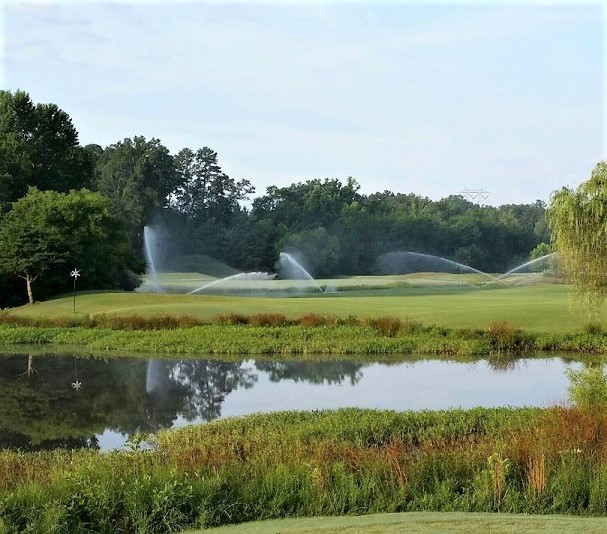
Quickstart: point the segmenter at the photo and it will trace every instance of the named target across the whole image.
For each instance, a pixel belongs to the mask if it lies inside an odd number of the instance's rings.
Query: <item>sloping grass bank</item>
[[[477,409],[469,410],[397,412],[352,409],[324,412],[287,412],[225,420],[161,433],[153,450],[104,453],[83,450],[24,453],[5,451],[0,453],[0,531],[5,532],[137,532],[167,532],[255,520],[285,517],[341,515],[412,511],[495,512],[546,514],[607,515],[607,416],[601,411],[585,412],[575,408],[531,409]]]
[[[38,345],[56,349],[67,348],[88,351],[118,351],[135,354],[242,355],[270,355],[274,357],[300,355],[361,355],[384,356],[414,354],[459,356],[486,355],[498,353],[565,352],[585,354],[607,354],[607,334],[598,326],[589,325],[584,331],[571,333],[542,333],[517,329],[507,323],[494,323],[487,329],[452,329],[436,326],[424,326],[417,322],[394,317],[362,318],[350,317],[342,319],[336,317],[308,314],[292,321],[279,314],[264,314],[249,316],[232,314],[217,316],[214,324],[200,324],[190,317],[177,318],[169,316],[120,318],[103,316],[87,316],[50,319],[32,319],[0,314],[0,345],[7,348],[23,345]]]

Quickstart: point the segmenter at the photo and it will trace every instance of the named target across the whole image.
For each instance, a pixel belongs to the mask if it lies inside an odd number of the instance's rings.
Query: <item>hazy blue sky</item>
[[[5,0],[3,13],[2,88],[27,90],[35,102],[54,102],[71,115],[83,144],[96,143],[104,146],[135,135],[159,138],[171,151],[208,146],[217,151],[223,169],[236,179],[249,178],[261,194],[269,184],[284,185],[313,178],[356,178],[366,193],[387,189],[439,198],[467,188],[489,190],[491,203],[547,201],[551,192],[564,185],[574,186],[588,178],[594,164],[605,157],[604,7],[600,5],[505,3],[336,2],[265,3],[183,2],[29,2]]]

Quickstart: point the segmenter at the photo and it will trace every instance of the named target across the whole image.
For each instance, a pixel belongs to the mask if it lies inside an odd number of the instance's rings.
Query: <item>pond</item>
[[[71,356],[14,354],[0,356],[0,448],[47,449],[58,447],[91,447],[107,450],[124,447],[128,437],[138,432],[155,432],[160,429],[257,412],[355,407],[403,410],[440,409],[453,407],[546,406],[567,401],[568,382],[565,369],[581,365],[561,357],[531,357],[512,360],[479,360],[472,362],[448,361],[417,357],[392,364],[335,360],[314,362],[249,360],[230,362],[203,359],[173,360],[130,358],[79,358]]]

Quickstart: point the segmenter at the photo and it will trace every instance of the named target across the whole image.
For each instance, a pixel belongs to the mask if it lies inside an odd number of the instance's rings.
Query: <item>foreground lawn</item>
[[[187,531],[182,534],[201,534],[206,531],[215,534],[311,534],[315,533],[328,534],[336,533],[351,534],[383,534],[400,533],[431,534],[443,533],[460,534],[536,534],[566,534],[574,532],[593,534],[603,534],[607,528],[607,518],[576,518],[561,516],[538,516],[515,514],[451,513],[412,512],[395,514],[376,514],[361,516],[302,518],[254,522],[205,530]]]
[[[581,329],[588,321],[583,312],[571,308],[568,289],[561,285],[536,285],[507,288],[454,290],[427,288],[387,292],[382,290],[351,293],[345,292],[336,294],[289,298],[274,298],[109,292],[87,293],[77,295],[76,307],[79,314],[106,314],[122,316],[140,315],[146,317],[162,314],[186,315],[209,322],[217,314],[236,313],[250,315],[260,313],[281,313],[292,319],[307,313],[334,314],[343,317],[354,315],[361,317],[393,316],[414,319],[428,325],[435,324],[452,328],[485,328],[497,321],[506,321],[518,328],[534,331],[563,333]],[[73,315],[73,301],[71,295],[11,310],[12,315],[48,318]],[[603,307],[600,319],[603,325],[607,324],[607,308]]]

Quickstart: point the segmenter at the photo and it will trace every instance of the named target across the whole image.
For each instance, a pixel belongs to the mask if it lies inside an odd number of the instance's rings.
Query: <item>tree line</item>
[[[26,92],[0,91],[0,307],[24,302],[29,287],[30,301],[70,289],[69,269],[81,268],[80,289],[135,288],[145,265],[142,253],[143,227],[160,219],[171,235],[169,256],[207,254],[241,270],[273,270],[279,251],[298,251],[306,260],[306,267],[316,276],[371,274],[379,256],[385,253],[402,250],[438,255],[488,272],[501,272],[527,259],[535,248],[549,242],[543,202],[483,207],[456,195],[434,201],[422,196],[385,191],[364,195],[353,177],[314,179],[282,187],[272,186],[254,198],[255,189],[249,180],[230,177],[220,167],[217,153],[208,147],[184,148],[174,155],[157,138],[132,137],[104,147],[93,144],[81,147],[72,119],[55,104],[34,104]],[[36,298],[31,288],[36,281]]]

